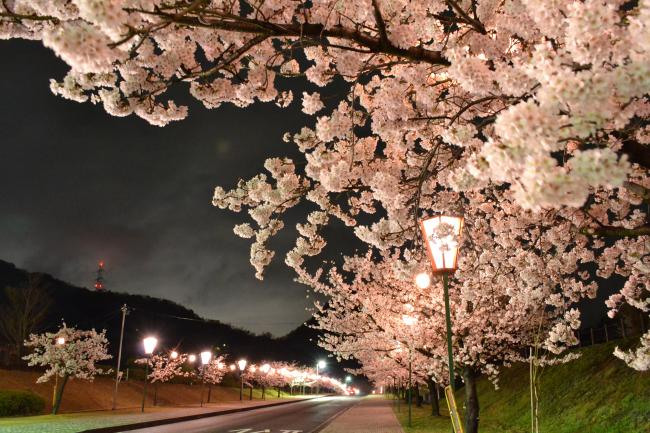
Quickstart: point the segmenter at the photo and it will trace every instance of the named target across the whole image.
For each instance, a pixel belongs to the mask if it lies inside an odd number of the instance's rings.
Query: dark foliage
[[[43,411],[45,404],[45,400],[40,396],[32,392],[15,390],[0,390],[0,417],[8,416],[29,415],[39,414]]]

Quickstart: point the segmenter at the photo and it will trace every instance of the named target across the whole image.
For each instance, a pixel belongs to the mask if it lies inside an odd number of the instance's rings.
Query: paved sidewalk
[[[369,397],[364,399],[359,403],[336,418],[320,433],[403,433],[403,429],[395,416],[391,406],[392,401],[381,398],[373,397]]]
[[[270,399],[239,402],[225,402],[206,404],[202,407],[147,407],[143,415],[139,409],[131,409],[111,411],[104,411],[23,417],[0,419],[0,432],[5,433],[73,433],[85,430],[106,427],[172,418],[224,411],[249,407],[263,406],[284,401],[289,401],[293,399]]]

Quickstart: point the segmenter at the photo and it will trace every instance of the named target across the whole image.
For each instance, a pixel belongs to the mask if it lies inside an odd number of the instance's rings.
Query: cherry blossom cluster
[[[514,359],[514,353],[531,341],[531,332],[542,332],[547,350],[558,352],[575,342],[570,336],[579,322],[575,306],[582,298],[595,296],[597,287],[588,263],[595,265],[598,277],[622,276],[627,282],[607,303],[614,315],[624,302],[648,314],[650,304],[647,205],[650,201],[648,145],[650,141],[650,1],[598,0],[571,1],[539,0],[373,0],[298,2],[287,0],[250,1],[129,0],[7,0],[0,7],[0,38],[39,39],[71,67],[66,76],[50,84],[53,92],[73,101],[101,104],[111,116],[135,115],[159,127],[186,117],[189,111],[172,100],[170,89],[186,84],[192,96],[211,109],[229,102],[241,108],[260,101],[286,107],[296,102],[311,119],[300,131],[288,131],[283,138],[298,147],[299,159],[272,158],[265,165],[266,173],[239,182],[231,189],[216,187],[212,203],[219,208],[247,212],[252,221],[235,226],[235,234],[252,240],[251,262],[259,279],[275,255],[268,242],[284,228],[286,212],[303,202],[312,210],[299,225],[296,243],[284,260],[302,280],[329,296],[339,324],[322,325],[334,334],[345,334],[345,320],[363,314],[348,273],[361,272],[360,259],[387,271],[394,280],[407,281],[414,267],[426,268],[417,219],[437,213],[456,213],[467,218],[459,269],[451,284],[457,323],[473,323],[483,332],[457,328],[455,349],[463,364],[487,373]],[[310,268],[310,257],[319,256],[326,245],[325,226],[342,223],[370,249],[368,258],[350,258],[349,271]],[[649,365],[647,334],[638,350],[618,354],[635,368]],[[423,329],[419,349],[439,352],[445,341]],[[295,95],[282,84],[288,79],[306,80],[314,90]],[[424,361],[423,375],[439,368],[445,361],[433,356]],[[406,300],[398,298],[390,321],[401,321]],[[393,350],[390,330],[377,351]],[[380,372],[382,367],[361,352],[356,352]],[[382,281],[390,277],[366,273],[366,278]],[[439,320],[440,309],[427,313]],[[326,345],[345,344],[336,338]],[[377,314],[365,314],[371,324]],[[344,346],[337,353],[353,353]],[[512,318],[511,327],[501,318]]]
[[[111,358],[107,351],[108,343],[104,331],[99,333],[94,330],[80,330],[73,327],[68,327],[64,322],[57,332],[48,332],[41,334],[31,334],[29,339],[25,341],[25,346],[33,351],[22,359],[28,360],[28,366],[40,366],[46,368],[44,374],[37,379],[37,383],[47,382],[54,377],[83,379],[92,381],[97,374],[110,372],[98,367],[97,363]]]
[[[159,382],[163,383],[171,380],[175,377],[186,377],[191,374],[184,368],[188,358],[188,354],[181,354],[174,352],[174,357],[170,354],[154,354],[147,358],[142,358],[135,361],[138,364],[148,364],[149,372],[147,379],[152,382]]]

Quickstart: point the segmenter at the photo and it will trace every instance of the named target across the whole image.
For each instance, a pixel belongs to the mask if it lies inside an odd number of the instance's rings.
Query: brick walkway
[[[366,398],[358,404],[345,412],[328,425],[321,433],[403,433],[403,430],[395,416],[391,407],[391,401],[380,398]]]

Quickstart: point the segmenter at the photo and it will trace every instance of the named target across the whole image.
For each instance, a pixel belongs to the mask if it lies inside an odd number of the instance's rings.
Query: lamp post
[[[326,361],[322,360],[319,360],[316,365],[316,373],[318,382],[317,385],[317,394],[320,394],[320,376],[319,371],[325,368],[327,364],[326,365]]]
[[[212,355],[212,353],[208,351],[205,351],[200,353],[201,362],[202,366],[202,371],[201,378],[202,376],[201,398],[200,405],[202,408],[203,404],[203,397],[205,385],[205,370],[211,359]]]
[[[268,375],[271,373],[271,365],[267,363],[262,365],[259,369],[263,374]],[[267,382],[263,382],[262,389],[262,399],[265,400],[265,390],[266,386],[265,383]]]
[[[54,408],[55,402],[56,404],[56,394],[58,387],[58,375],[55,375],[55,383],[53,389],[52,405]],[[58,346],[63,346],[65,343],[65,338],[61,336],[56,338],[55,343]]]
[[[239,369],[240,379],[240,401],[243,401],[243,379],[244,373],[247,363],[248,362],[244,359],[240,359],[237,363],[238,369]]]
[[[412,427],[412,344],[409,344],[408,361],[408,427]],[[402,320],[407,327],[412,327],[417,321],[417,317],[407,315],[403,315]]]
[[[148,367],[149,359],[155,349],[158,340],[154,337],[148,337],[143,340],[144,351],[147,356],[145,359],[145,372],[143,390],[143,395],[141,408],[141,412],[145,412],[144,411],[146,396],[146,391],[148,372]]]
[[[464,222],[462,217],[443,215],[424,219],[420,221],[422,234],[434,274],[442,274],[443,283],[447,337],[448,360],[449,366],[449,378],[451,389],[455,392],[455,380],[453,358],[452,335],[448,282],[448,276],[456,271],[458,255],[460,245],[459,241]],[[416,278],[416,284],[420,285],[426,282],[425,277]]]

